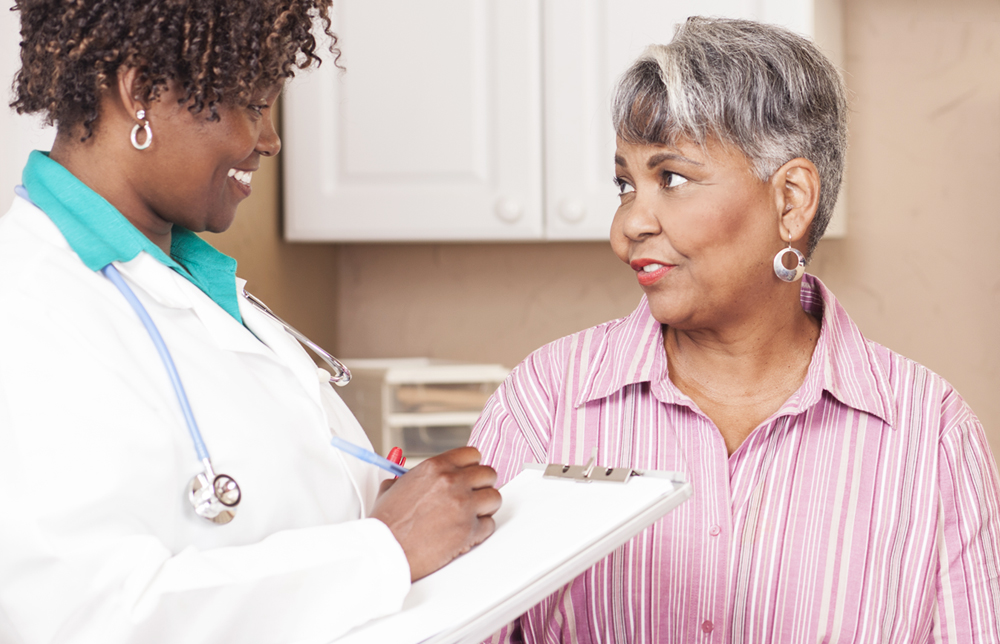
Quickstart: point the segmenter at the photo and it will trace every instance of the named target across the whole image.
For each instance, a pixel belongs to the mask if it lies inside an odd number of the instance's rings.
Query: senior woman
[[[1000,498],[997,471],[978,419],[951,386],[938,375],[864,338],[833,294],[801,268],[826,228],[839,190],[846,146],[846,93],[837,71],[810,42],[781,28],[745,21],[690,18],[667,46],[653,46],[623,75],[614,98],[615,178],[622,198],[611,228],[611,248],[634,269],[645,295],[632,315],[558,340],[530,355],[495,393],[474,430],[472,441],[505,482],[526,462],[585,462],[595,447],[599,465],[683,471],[693,483],[694,497],[505,629],[501,638],[530,642],[997,642],[1000,613]]]
[[[494,472],[468,447],[425,462],[380,491],[378,470],[331,448],[330,433],[370,448],[362,429],[291,335],[243,298],[233,261],[217,252],[194,233],[224,231],[251,190],[251,173],[281,148],[270,113],[286,78],[317,60],[314,21],[330,29],[328,0],[17,0],[23,42],[13,104],[20,112],[40,112],[59,127],[51,153],[32,153],[11,209],[0,224],[0,642],[327,642],[366,620],[398,610],[411,584],[490,535],[499,501]],[[169,350],[189,403],[187,413],[140,315],[144,308]],[[194,418],[204,439],[195,442]]]

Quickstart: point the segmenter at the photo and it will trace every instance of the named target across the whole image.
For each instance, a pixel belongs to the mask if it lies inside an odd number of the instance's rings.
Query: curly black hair
[[[153,101],[171,80],[178,83],[184,94],[180,102],[196,113],[209,109],[211,120],[218,120],[218,104],[247,104],[253,92],[271,86],[320,60],[312,27],[320,19],[335,60],[339,54],[329,15],[332,0],[17,0],[12,10],[21,12],[21,68],[13,79],[14,99],[10,104],[19,113],[45,113],[47,124],[56,124],[61,132],[69,132],[82,125],[82,140],[89,138],[99,117],[99,93],[115,84],[117,71],[123,65],[138,69],[139,100]]]

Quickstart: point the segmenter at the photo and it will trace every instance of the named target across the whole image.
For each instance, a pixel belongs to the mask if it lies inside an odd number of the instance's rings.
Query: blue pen
[[[401,476],[409,471],[408,469],[403,467],[384,458],[375,453],[335,436],[331,438],[331,445],[363,461],[388,471],[397,476]]]

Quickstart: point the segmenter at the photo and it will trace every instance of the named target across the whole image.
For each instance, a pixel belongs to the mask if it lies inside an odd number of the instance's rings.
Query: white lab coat
[[[17,197],[9,213],[0,219],[0,642],[186,643],[328,641],[367,620],[398,610],[409,588],[409,568],[401,548],[383,523],[366,517],[377,490],[379,471],[329,447],[329,431],[367,446],[363,430],[302,349],[286,332],[239,298],[244,328],[196,287],[145,253],[118,268],[150,313],[171,352],[217,472],[235,477],[244,496],[234,521],[221,527],[195,515],[186,498],[187,482],[201,469],[167,374],[146,331],[124,298],[106,278],[84,266],[51,221],[30,203]]]

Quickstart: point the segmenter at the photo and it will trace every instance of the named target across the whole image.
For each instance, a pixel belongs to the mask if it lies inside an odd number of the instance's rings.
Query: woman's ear
[[[816,167],[809,159],[798,157],[784,164],[772,176],[772,182],[779,211],[779,233],[783,241],[795,242],[806,236],[817,210],[820,196],[820,177]]]
[[[128,67],[123,65],[117,72],[117,94],[124,109],[132,120],[139,110],[147,110],[149,106],[141,97],[141,93],[137,83],[138,77],[138,67]]]

